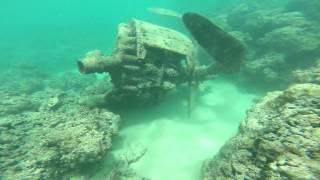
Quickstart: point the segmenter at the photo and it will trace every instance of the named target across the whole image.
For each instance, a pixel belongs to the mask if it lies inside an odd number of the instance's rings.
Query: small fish
[[[162,8],[147,8],[148,11],[152,13],[164,16],[168,16],[180,18],[182,17],[182,14],[179,13],[173,10]]]

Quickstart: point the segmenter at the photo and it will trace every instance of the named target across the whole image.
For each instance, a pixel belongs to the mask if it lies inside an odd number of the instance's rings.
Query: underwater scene
[[[261,179],[284,180],[316,180],[320,178],[320,0],[271,0],[267,1],[253,0],[153,0],[93,0],[89,1],[79,0],[31,1],[1,0],[0,8],[0,180],[250,180]]]

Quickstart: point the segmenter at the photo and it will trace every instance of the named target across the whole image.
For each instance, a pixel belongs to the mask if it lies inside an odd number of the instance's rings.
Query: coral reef
[[[67,73],[62,73],[62,74],[51,77],[46,83],[47,87],[55,89],[60,89],[65,91],[72,90],[76,90],[90,88],[91,86],[95,86],[98,83],[94,75],[84,76],[86,77],[81,77],[80,78],[79,73],[71,72],[65,72]]]
[[[301,70],[300,69],[293,71],[293,73],[294,81],[298,83],[312,83],[319,84],[320,82],[320,61],[318,60],[315,64],[315,65],[309,68]]]
[[[25,94],[28,95],[33,93],[39,91],[43,90],[45,86],[45,80],[48,76],[48,74],[37,69],[33,69],[29,71],[25,69],[20,69],[20,66],[19,68],[15,68],[6,70],[1,72],[0,81],[1,82],[0,91],[9,95],[18,96]]]
[[[11,85],[10,81],[3,82],[1,88],[8,91],[1,91],[2,101],[0,105],[0,174],[5,179],[58,179],[67,178],[69,174],[78,172],[85,167],[102,159],[111,147],[112,143],[112,136],[118,132],[118,128],[120,117],[103,108],[88,107],[80,102],[85,94],[90,95],[97,95],[97,91],[90,90],[90,87],[85,87],[87,77],[78,76],[68,74],[46,79],[46,88],[27,95],[21,93],[20,89],[15,90]],[[99,80],[90,81],[97,89],[105,87]],[[64,86],[69,83],[82,85],[74,87]],[[55,86],[64,88],[62,89],[51,89]]]
[[[320,2],[317,0],[310,0],[306,1],[302,0],[290,0],[288,6],[285,8],[289,11],[300,11],[304,13],[309,18],[313,20],[318,21],[320,18],[320,11],[319,13],[320,6]]]
[[[248,3],[241,4],[236,7],[226,15],[226,21],[230,27],[230,31],[243,32],[243,39],[250,52],[247,58],[247,64],[243,66],[243,70],[240,77],[243,82],[251,82],[251,85],[273,88],[283,87],[293,82],[292,70],[308,68],[313,65],[316,60],[320,57],[320,37],[319,33],[320,27],[319,23],[309,18],[307,9],[313,2],[303,3],[307,5],[296,8],[292,8],[292,4],[283,8],[269,9],[253,6]],[[278,54],[276,57],[269,54]],[[295,2],[301,2],[298,0]]]
[[[131,145],[128,149],[121,153],[121,155],[116,158],[114,167],[110,172],[107,177],[106,180],[150,180],[150,178],[144,177],[143,177],[137,173],[136,173],[134,169],[130,167],[131,165],[132,164],[138,161],[144,156],[147,151],[147,148],[139,144],[135,145]]]
[[[27,96],[26,95],[16,96],[11,96],[7,93],[3,91],[0,91],[1,100],[0,105],[0,117],[6,115],[20,113],[26,111],[35,111],[39,108],[40,104],[40,103],[36,101],[31,99]]]
[[[288,81],[288,79],[281,79],[287,77],[285,74],[285,68],[286,68],[283,54],[275,53],[268,53],[270,54],[266,54],[262,57],[253,61],[247,63],[243,66],[245,67],[242,72],[244,74],[247,76],[255,76],[264,77],[264,80],[267,82],[284,81]]]
[[[241,124],[238,134],[226,143],[217,155],[212,159],[205,162],[203,168],[204,179],[208,180],[213,179],[320,179],[320,153],[319,149],[320,145],[319,141],[320,135],[320,86],[313,84],[299,84],[291,87],[283,92],[279,91],[270,93],[259,102],[248,112],[247,117]]]

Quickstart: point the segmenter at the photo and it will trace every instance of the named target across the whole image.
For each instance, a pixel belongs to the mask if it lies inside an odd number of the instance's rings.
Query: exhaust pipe
[[[106,56],[99,50],[95,50],[87,53],[86,56],[78,61],[77,62],[78,68],[81,73],[85,74],[96,73],[109,72],[119,67],[121,60],[115,56]]]

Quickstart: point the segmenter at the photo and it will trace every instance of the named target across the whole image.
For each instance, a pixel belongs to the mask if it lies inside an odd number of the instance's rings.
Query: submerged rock
[[[246,35],[244,42],[248,47],[249,55],[246,60],[239,78],[242,82],[250,84],[250,86],[266,89],[277,89],[285,87],[293,82],[292,70],[300,69],[305,69],[311,67],[320,56],[319,50],[320,44],[320,40],[319,31],[320,27],[318,22],[309,18],[306,6],[288,9],[279,7],[276,9],[269,9],[258,7],[251,7],[249,3],[243,3],[227,13],[226,20],[232,30],[241,32]],[[311,3],[306,3],[309,7],[315,1],[310,1]],[[296,3],[305,3],[299,0],[295,0]],[[270,54],[277,54],[277,57],[272,55]]]
[[[86,174],[84,173],[78,173],[87,166],[100,161],[106,154],[111,147],[112,143],[112,136],[118,132],[118,128],[120,117],[105,109],[101,108],[100,109],[89,107],[79,103],[79,99],[85,94],[91,95],[98,93],[88,90],[74,87],[72,91],[63,91],[60,89],[53,89],[46,87],[44,90],[36,92],[28,96],[23,94],[13,96],[12,93],[1,92],[2,98],[0,105],[0,175],[5,179],[62,179],[75,174]],[[55,80],[47,79],[48,83]],[[76,76],[74,76],[75,81],[79,81]],[[62,77],[59,81],[63,81]]]
[[[281,91],[270,93],[259,102],[248,112],[247,117],[241,124],[238,134],[225,144],[218,154],[212,159],[206,161],[203,166],[203,179],[207,180],[216,179],[320,179],[320,145],[319,141],[320,137],[320,86],[313,84],[301,84],[295,85],[282,92]]]
[[[263,56],[245,64],[243,69],[242,74],[248,76],[256,76],[263,77],[262,79],[266,82],[274,82],[279,81],[286,82],[290,80],[291,79],[285,79],[288,78],[285,74],[286,64],[284,55],[280,53],[268,53]]]
[[[318,21],[320,17],[320,13],[319,11],[320,5],[320,1],[318,0],[307,0],[309,1],[301,0],[290,0],[286,8],[287,10],[292,11],[300,11],[304,12],[307,16],[309,18],[313,20]]]
[[[311,83],[320,84],[320,60],[318,60],[314,66],[310,68],[306,69],[300,69],[293,71],[293,76],[295,81],[299,83]]]
[[[137,173],[131,166],[131,164],[135,163],[141,159],[146,153],[147,152],[147,148],[142,145],[138,144],[130,146],[127,151],[123,152],[122,152],[121,156],[118,156],[115,163],[114,168],[110,171],[106,180],[150,180],[150,178],[144,177]]]
[[[29,98],[29,97],[25,95],[15,96],[9,95],[8,93],[1,91],[3,92],[0,92],[1,99],[0,104],[0,116],[8,115],[12,114],[16,114],[28,111],[37,111],[40,105],[39,102]]]

